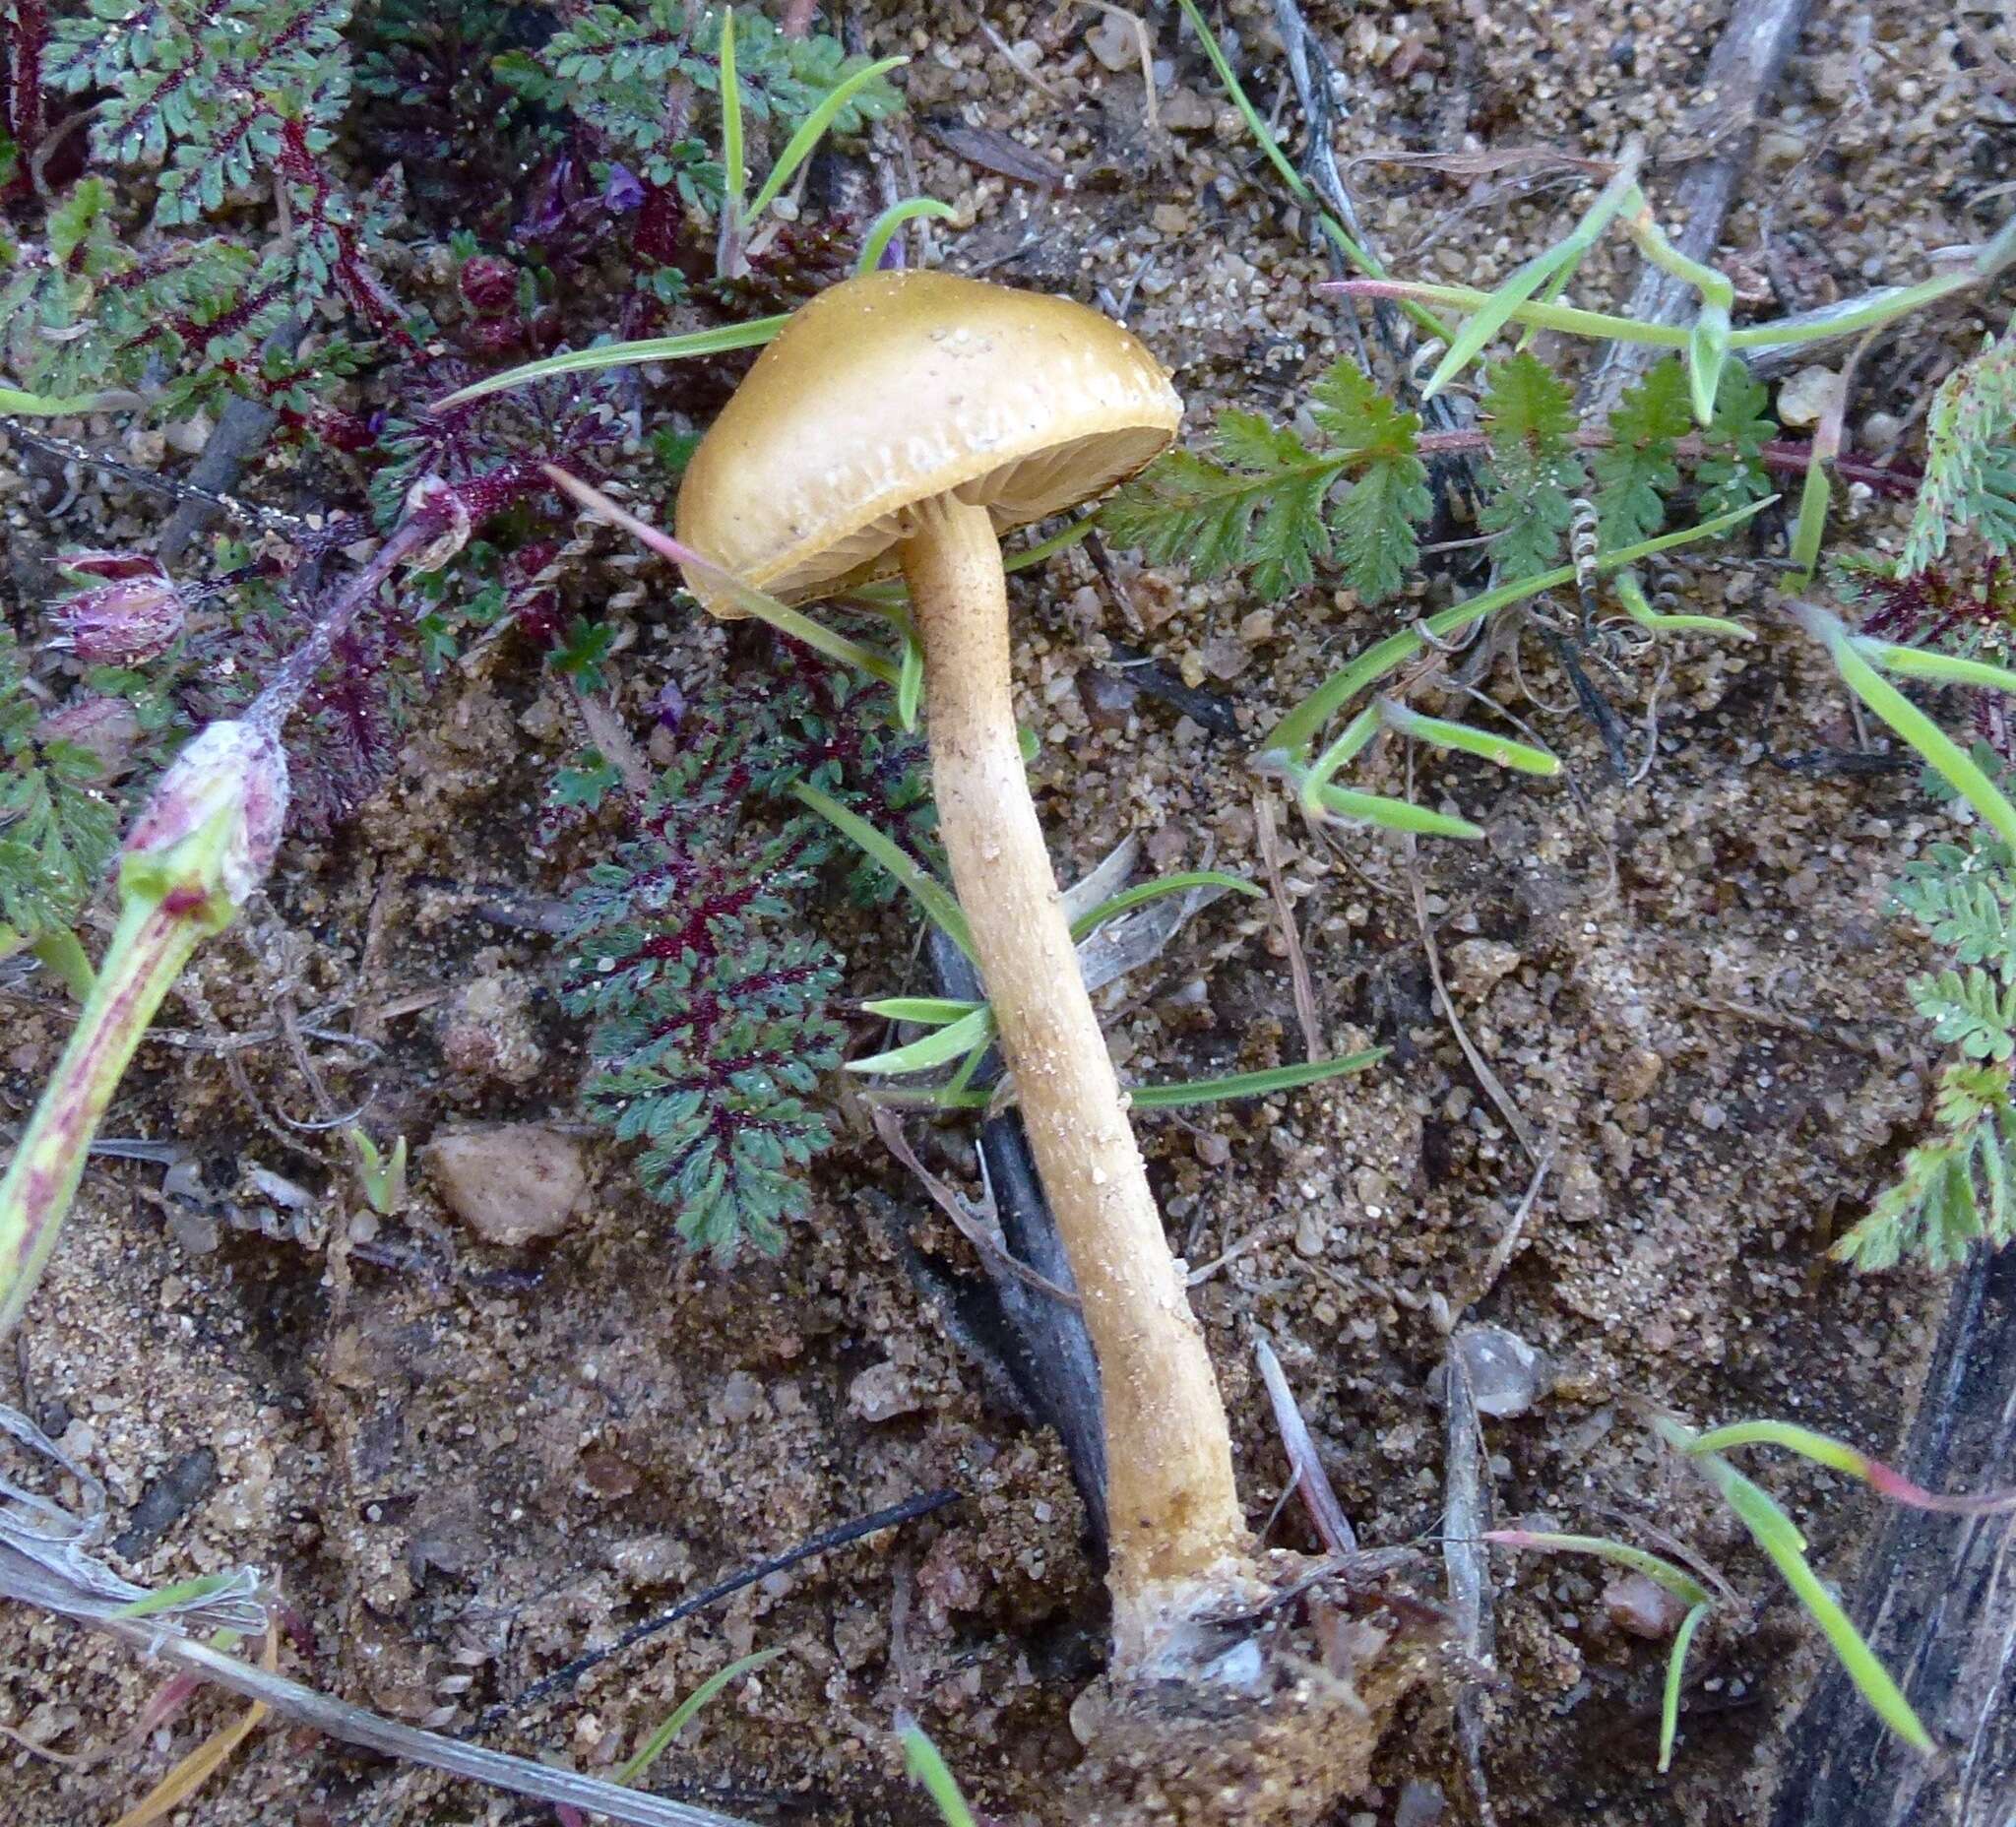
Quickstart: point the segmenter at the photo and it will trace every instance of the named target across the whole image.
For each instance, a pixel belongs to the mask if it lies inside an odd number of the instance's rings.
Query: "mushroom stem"
[[[1247,1564],[1249,1542],[1234,1487],[1228,1420],[1207,1350],[1170,1253],[1102,1034],[1084,983],[1019,751],[1013,706],[1007,598],[997,537],[988,510],[946,497],[920,507],[901,556],[923,648],[930,749],[939,825],[1034,1156],[1077,1283],[1102,1382],[1116,1658],[1136,1661],[1185,1606],[1171,1586],[1191,1589]]]

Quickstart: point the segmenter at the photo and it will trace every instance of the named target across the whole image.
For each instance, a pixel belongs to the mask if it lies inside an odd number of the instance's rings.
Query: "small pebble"
[[[425,1152],[428,1170],[445,1205],[485,1241],[508,1249],[559,1234],[581,1204],[587,1191],[587,1173],[579,1144],[559,1131],[540,1124],[502,1124],[452,1130],[438,1137]]]
[[[1552,1370],[1544,1354],[1505,1328],[1487,1323],[1463,1327],[1453,1340],[1470,1379],[1477,1409],[1484,1415],[1503,1419],[1528,1413],[1553,1382]]]
[[[1603,1601],[1610,1622],[1621,1631],[1648,1640],[1661,1640],[1672,1636],[1686,1609],[1680,1599],[1643,1574],[1631,1571],[1610,1579],[1604,1588]]]
[[[886,1360],[858,1373],[849,1387],[848,1404],[859,1418],[871,1423],[885,1421],[918,1411],[924,1406],[906,1371],[893,1361]]]
[[[1472,1000],[1480,1000],[1522,962],[1521,955],[1514,947],[1495,940],[1479,938],[1466,940],[1450,948],[1446,957],[1448,980],[1456,992]]]

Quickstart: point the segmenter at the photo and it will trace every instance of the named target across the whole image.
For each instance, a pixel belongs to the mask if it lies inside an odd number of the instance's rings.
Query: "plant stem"
[[[1086,991],[1016,739],[1005,587],[996,536],[987,511],[948,499],[930,506],[902,554],[925,657],[929,737],[940,830],[1039,1170],[1072,1268],[1101,1369],[1104,1408],[1116,1664],[1138,1663],[1157,1628],[1157,1583],[1193,1580],[1246,1554],[1247,1536],[1233,1481],[1227,1418],[1204,1341],[1175,1269],[1098,1018]]]
[[[91,996],[0,1184],[0,1338],[14,1327],[43,1268],[82,1174],[91,1142],[127,1066],[160,1001],[201,941],[216,929],[204,907],[189,908],[179,896],[129,900]]]

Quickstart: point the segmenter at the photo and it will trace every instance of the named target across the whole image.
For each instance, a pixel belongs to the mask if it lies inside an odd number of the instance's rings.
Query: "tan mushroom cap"
[[[802,307],[764,351],[691,458],[677,500],[678,538],[728,572],[788,601],[816,598],[894,572],[919,504],[948,495],[990,510],[998,534],[1060,512],[1132,475],[1170,442],[1182,408],[1163,369],[1136,337],[1102,315],[1075,302],[934,272],[880,272],[846,281]],[[687,584],[711,613],[731,618],[742,611],[691,575]]]

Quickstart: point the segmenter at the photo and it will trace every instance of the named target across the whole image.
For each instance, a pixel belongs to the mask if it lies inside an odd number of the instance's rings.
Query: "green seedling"
[[[403,1208],[407,1195],[408,1143],[404,1134],[398,1137],[389,1153],[382,1152],[362,1126],[353,1124],[345,1134],[352,1153],[360,1187],[371,1210],[382,1217],[392,1217]]]
[[[1985,1515],[2016,1510],[2016,1490],[1972,1496],[1931,1493],[1899,1472],[1846,1442],[1796,1424],[1766,1419],[1725,1425],[1698,1434],[1685,1449],[1692,1455],[1723,1453],[1747,1445],[1775,1445],[1791,1450],[1822,1466],[1861,1480],[1879,1495],[1902,1506],[1941,1514]]]
[[[1672,1561],[1610,1538],[1513,1530],[1487,1532],[1482,1539],[1487,1543],[1516,1549],[1589,1554],[1646,1576],[1688,1607],[1674,1635],[1663,1687],[1657,1770],[1669,1772],[1676,1739],[1679,1702],[1683,1687],[1685,1663],[1699,1626],[1715,1608],[1716,1599],[1699,1580]]]
[[[2016,809],[1984,768],[1880,673],[1879,668],[1906,676],[1972,685],[2006,692],[2016,692],[2016,672],[1980,662],[1851,635],[1839,618],[1817,604],[1802,601],[1792,604],[1792,612],[1808,634],[1827,648],[1849,688],[1968,802],[2004,843],[2016,848]]]
[[[908,1711],[898,1711],[897,1734],[904,1751],[906,1773],[927,1794],[948,1827],[977,1827],[973,1814],[949,1767],[934,1744]]]
[[[1486,592],[1428,616],[1415,629],[1404,630],[1381,640],[1294,706],[1265,738],[1256,766],[1278,768],[1291,761],[1306,765],[1315,741],[1332,717],[1363,691],[1387,677],[1427,649],[1429,638],[1443,642],[1499,610],[1576,582],[1576,567],[1567,565]],[[1614,571],[1670,549],[1727,534],[1768,506],[1774,497],[1729,510],[1695,526],[1599,554],[1594,563],[1599,572]]]
[[[734,1681],[770,1664],[785,1653],[785,1647],[780,1645],[736,1659],[706,1679],[657,1728],[640,1750],[622,1765],[613,1780],[624,1786],[633,1786],[646,1774],[697,1715]]]
[[[1702,633],[1749,642],[1756,640],[1755,631],[1746,625],[1729,618],[1702,614],[1670,613],[1654,610],[1633,571],[1623,570],[1616,574],[1613,584],[1618,598],[1630,619],[1653,634],[1675,633]]]
[[[1699,1470],[1741,1523],[1822,1633],[1843,1668],[1872,1709],[1897,1735],[1924,1755],[1933,1751],[1933,1740],[1897,1684],[1812,1567],[1800,1533],[1781,1506],[1723,1457],[1729,1451],[1754,1445],[1777,1445],[1865,1482],[1882,1496],[1911,1508],[1953,1514],[1982,1515],[2016,1510],[2016,1491],[1970,1497],[1937,1495],[1847,1443],[1793,1423],[1757,1419],[1699,1432],[1668,1417],[1653,1418],[1657,1437]],[[1484,1541],[1519,1549],[1591,1554],[1648,1577],[1688,1607],[1670,1650],[1663,1701],[1659,1768],[1664,1773],[1670,1763],[1685,1662],[1700,1624],[1720,1606],[1717,1598],[1696,1576],[1669,1559],[1610,1538],[1508,1530],[1488,1533]]]
[[[872,223],[856,261],[855,272],[860,274],[877,270],[894,238],[911,221],[922,219],[941,220],[956,220],[958,212],[950,205],[934,198],[919,196],[903,200],[889,207]]]
[[[850,1062],[846,1070],[866,1076],[903,1077],[962,1062],[949,1082],[918,1091],[877,1088],[880,1101],[947,1109],[985,1109],[994,1094],[968,1087],[999,1032],[989,1005],[950,998],[889,997],[863,1002],[866,1013],[925,1027],[932,1031],[906,1045]],[[971,934],[953,894],[885,834],[820,790],[800,781],[789,789],[794,797],[824,818],[896,879],[924,914],[971,958]],[[1127,1100],[1134,1108],[1163,1108],[1267,1095],[1366,1068],[1384,1056],[1386,1048],[1373,1048],[1350,1055],[1209,1080],[1128,1088]],[[1164,896],[1214,888],[1264,899],[1257,885],[1220,870],[1178,872],[1117,893],[1077,917],[1069,928],[1074,941],[1082,941],[1106,923]]]
[[[1811,1566],[1802,1535],[1782,1507],[1719,1454],[1703,1449],[1700,1436],[1670,1418],[1657,1418],[1654,1424],[1661,1438],[1699,1467],[1740,1521],[1821,1631],[1849,1676],[1871,1707],[1892,1731],[1921,1753],[1930,1754],[1934,1742],[1899,1687]]]

